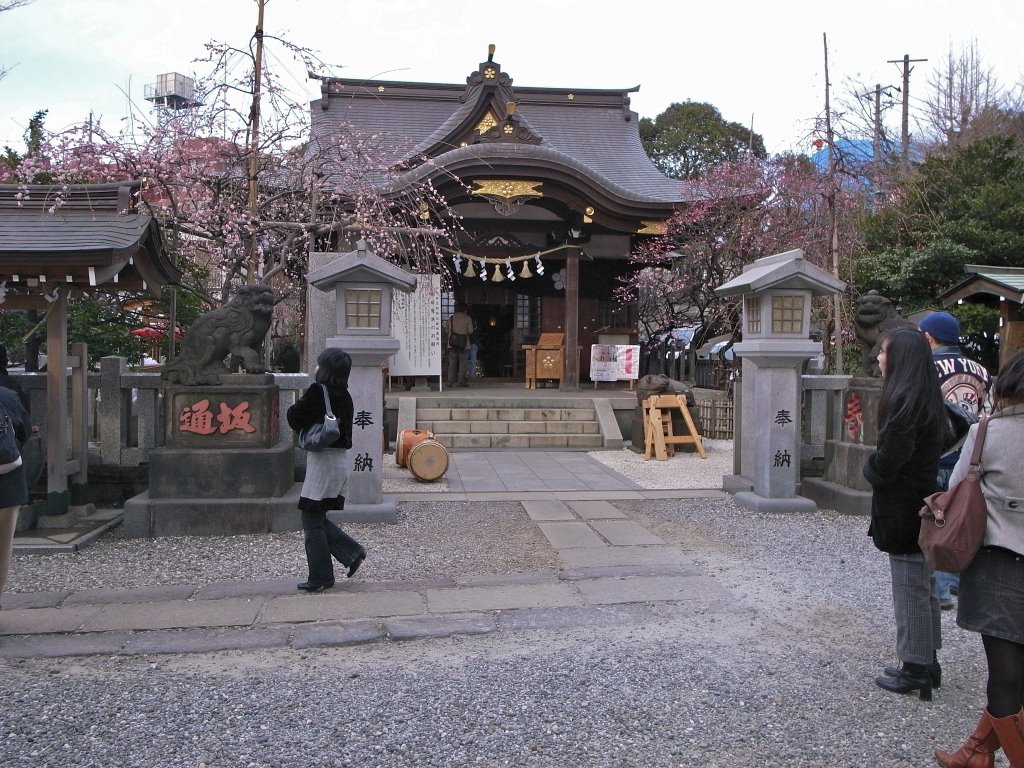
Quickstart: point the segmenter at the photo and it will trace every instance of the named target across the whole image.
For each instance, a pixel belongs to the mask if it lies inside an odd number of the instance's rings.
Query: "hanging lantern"
[[[471,259],[467,259],[467,266],[464,275],[468,277],[475,277],[476,273],[474,269],[473,260]]]
[[[523,263],[522,268],[519,274],[520,278],[527,278],[532,277],[528,264],[528,260],[524,260]]]

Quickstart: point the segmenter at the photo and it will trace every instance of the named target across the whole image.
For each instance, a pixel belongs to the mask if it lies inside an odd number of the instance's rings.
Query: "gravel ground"
[[[894,635],[886,558],[871,547],[864,520],[823,511],[812,515],[768,515],[737,508],[729,498],[616,502],[619,507],[685,552],[700,571],[721,583],[734,597],[728,612],[703,614],[661,605],[659,621],[636,624],[625,606],[596,612],[594,625],[311,651],[278,650],[170,656],[0,661],[5,694],[0,719],[0,766],[360,766],[531,766],[557,768],[848,766],[931,767],[934,747],[954,747],[971,729],[984,702],[984,661],[978,636],[956,629],[951,612],[944,614],[943,685],[932,704],[878,690],[872,679],[892,658]],[[415,578],[438,568],[454,574],[536,570],[554,566],[554,555],[517,504],[427,503],[403,504],[399,526],[351,526],[378,556],[367,560],[366,579]],[[269,578],[302,571],[299,534],[236,538],[227,543],[193,538],[140,543],[109,536],[74,556],[16,558],[12,574],[19,589],[97,585],[122,579],[153,584],[226,578]]]

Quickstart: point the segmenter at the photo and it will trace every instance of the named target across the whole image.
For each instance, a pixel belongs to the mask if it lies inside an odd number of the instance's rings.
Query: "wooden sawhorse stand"
[[[667,460],[669,455],[674,455],[676,444],[694,444],[701,458],[706,459],[707,455],[700,436],[686,406],[685,395],[654,395],[643,401],[644,434],[645,438],[644,459],[650,459],[653,453],[657,460]],[[672,409],[678,409],[690,434],[678,436],[674,435],[672,423]]]

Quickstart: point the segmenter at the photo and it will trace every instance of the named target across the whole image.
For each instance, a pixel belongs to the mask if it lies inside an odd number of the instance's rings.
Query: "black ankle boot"
[[[937,660],[926,666],[927,673],[931,679],[932,688],[941,688],[942,671],[939,663]],[[891,677],[896,677],[904,666],[902,662],[896,666],[888,666],[883,669],[884,676]]]
[[[932,701],[932,681],[926,666],[904,662],[896,675],[892,676],[883,676],[876,678],[876,684],[886,690],[901,694],[911,693],[917,691],[921,700],[926,701]]]

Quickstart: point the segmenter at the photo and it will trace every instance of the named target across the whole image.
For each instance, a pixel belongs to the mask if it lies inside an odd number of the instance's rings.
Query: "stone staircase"
[[[529,398],[469,397],[462,399],[427,397],[403,397],[399,403],[398,432],[412,428],[433,431],[434,438],[450,450],[510,449],[571,450],[582,451],[622,447],[623,439],[610,403],[607,399],[533,397]]]

